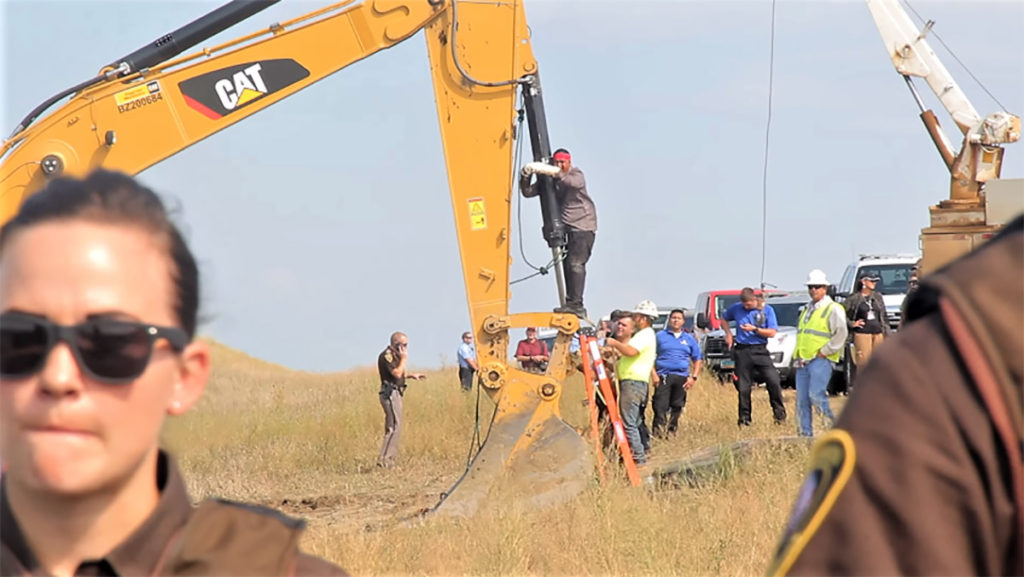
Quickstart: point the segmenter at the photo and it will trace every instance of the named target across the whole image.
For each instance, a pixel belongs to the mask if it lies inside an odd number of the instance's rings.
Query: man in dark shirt
[[[560,170],[554,178],[554,189],[560,208],[560,217],[568,232],[566,255],[564,268],[565,274],[566,302],[564,307],[558,307],[554,312],[569,313],[582,317],[587,316],[583,301],[586,273],[586,265],[590,258],[597,231],[597,219],[595,205],[587,190],[584,174],[579,168],[572,165],[570,153],[563,147],[553,153],[553,160]],[[530,198],[538,195],[540,191],[531,181],[532,173],[525,172],[520,179],[520,188],[524,197]]]
[[[537,373],[542,373],[546,368],[546,364],[550,358],[549,352],[546,343],[537,339],[537,329],[529,326],[526,330],[526,339],[520,341],[517,346],[516,354],[516,358],[521,364],[524,370]]]
[[[426,376],[421,373],[407,373],[406,369],[408,338],[404,333],[396,332],[391,335],[389,346],[382,351],[378,357],[378,369],[381,381],[379,399],[385,414],[385,434],[377,465],[384,468],[392,467],[397,456],[402,425],[403,397],[407,379],[422,380]]]
[[[919,282],[920,260],[912,267],[908,281],[907,291],[903,301],[900,307],[900,315],[899,319],[898,330],[902,330],[906,316],[906,308],[910,298],[918,288]]]

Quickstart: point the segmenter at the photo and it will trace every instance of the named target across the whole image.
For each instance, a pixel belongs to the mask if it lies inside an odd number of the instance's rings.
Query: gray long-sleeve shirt
[[[842,305],[832,307],[828,320],[828,325],[832,336],[829,340],[820,350],[821,354],[827,357],[843,349],[848,336],[848,332],[847,319]],[[834,302],[830,297],[826,295],[821,298],[818,302],[810,302],[803,314],[807,315],[812,314],[822,307]]]
[[[568,171],[553,177],[555,193],[560,207],[562,221],[568,228],[579,231],[597,232],[597,220],[595,204],[587,192],[584,174],[578,167],[571,167]],[[536,197],[540,192],[535,183],[531,183],[529,177],[520,178],[520,188],[524,197]]]

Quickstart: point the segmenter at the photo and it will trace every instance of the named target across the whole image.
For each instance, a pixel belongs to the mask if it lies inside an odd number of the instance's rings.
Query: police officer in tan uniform
[[[1024,575],[1024,466],[1022,462],[1024,410],[1024,218],[1022,214],[986,244],[923,279],[908,305],[905,327],[875,354],[859,376],[857,393],[851,396],[834,429],[822,437],[813,447],[811,470],[798,493],[790,519],[768,573],[775,575]]]
[[[406,366],[408,347],[408,336],[401,332],[396,332],[391,335],[389,345],[378,355],[378,368],[381,384],[379,399],[385,414],[385,433],[377,464],[379,467],[386,468],[393,466],[398,453],[403,421],[403,398],[406,387],[406,379],[420,380],[426,377],[421,373],[406,373]]]

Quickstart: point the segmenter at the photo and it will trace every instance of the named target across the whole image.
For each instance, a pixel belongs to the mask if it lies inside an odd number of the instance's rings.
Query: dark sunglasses
[[[824,285],[808,285],[808,288],[811,289],[824,289],[827,287]]]
[[[56,324],[42,317],[21,313],[0,314],[0,377],[7,379],[25,378],[42,370],[50,351],[62,340],[68,344],[79,366],[90,379],[109,384],[126,384],[136,379],[146,370],[156,339],[165,338],[174,350],[180,352],[189,342],[188,334],[180,328],[164,327],[135,322],[106,319],[96,319],[69,326]]]

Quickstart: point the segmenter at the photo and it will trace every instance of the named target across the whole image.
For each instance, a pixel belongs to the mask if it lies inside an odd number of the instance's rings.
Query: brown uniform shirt
[[[406,379],[404,374],[400,377],[393,376],[392,370],[400,364],[401,360],[399,356],[389,346],[382,351],[379,355],[377,364],[380,378],[382,384],[380,392],[389,395],[393,389],[397,389],[403,396],[406,385]]]
[[[160,568],[161,561],[172,542],[195,512],[180,473],[172,457],[161,451],[158,462],[157,482],[161,492],[157,507],[145,521],[123,542],[102,558],[82,562],[74,574],[83,576],[134,576],[151,575]],[[11,511],[7,499],[6,478],[0,486],[0,575],[45,575]],[[295,575],[325,575],[346,576],[346,571],[321,559],[300,553],[296,566]]]
[[[901,332],[878,349],[857,379],[857,386],[835,427],[815,445],[812,470],[803,487],[769,573],[799,575],[1019,575],[1024,571],[1024,529],[1014,502],[1019,478],[1022,379],[1024,372],[1024,235],[1018,218],[1016,232],[954,264],[924,282],[908,307],[909,321]],[[965,338],[954,338],[945,305],[954,303],[972,330],[1000,384],[987,388],[964,362]],[[1000,426],[991,409],[993,388],[1004,400],[1001,412],[1013,426]]]

